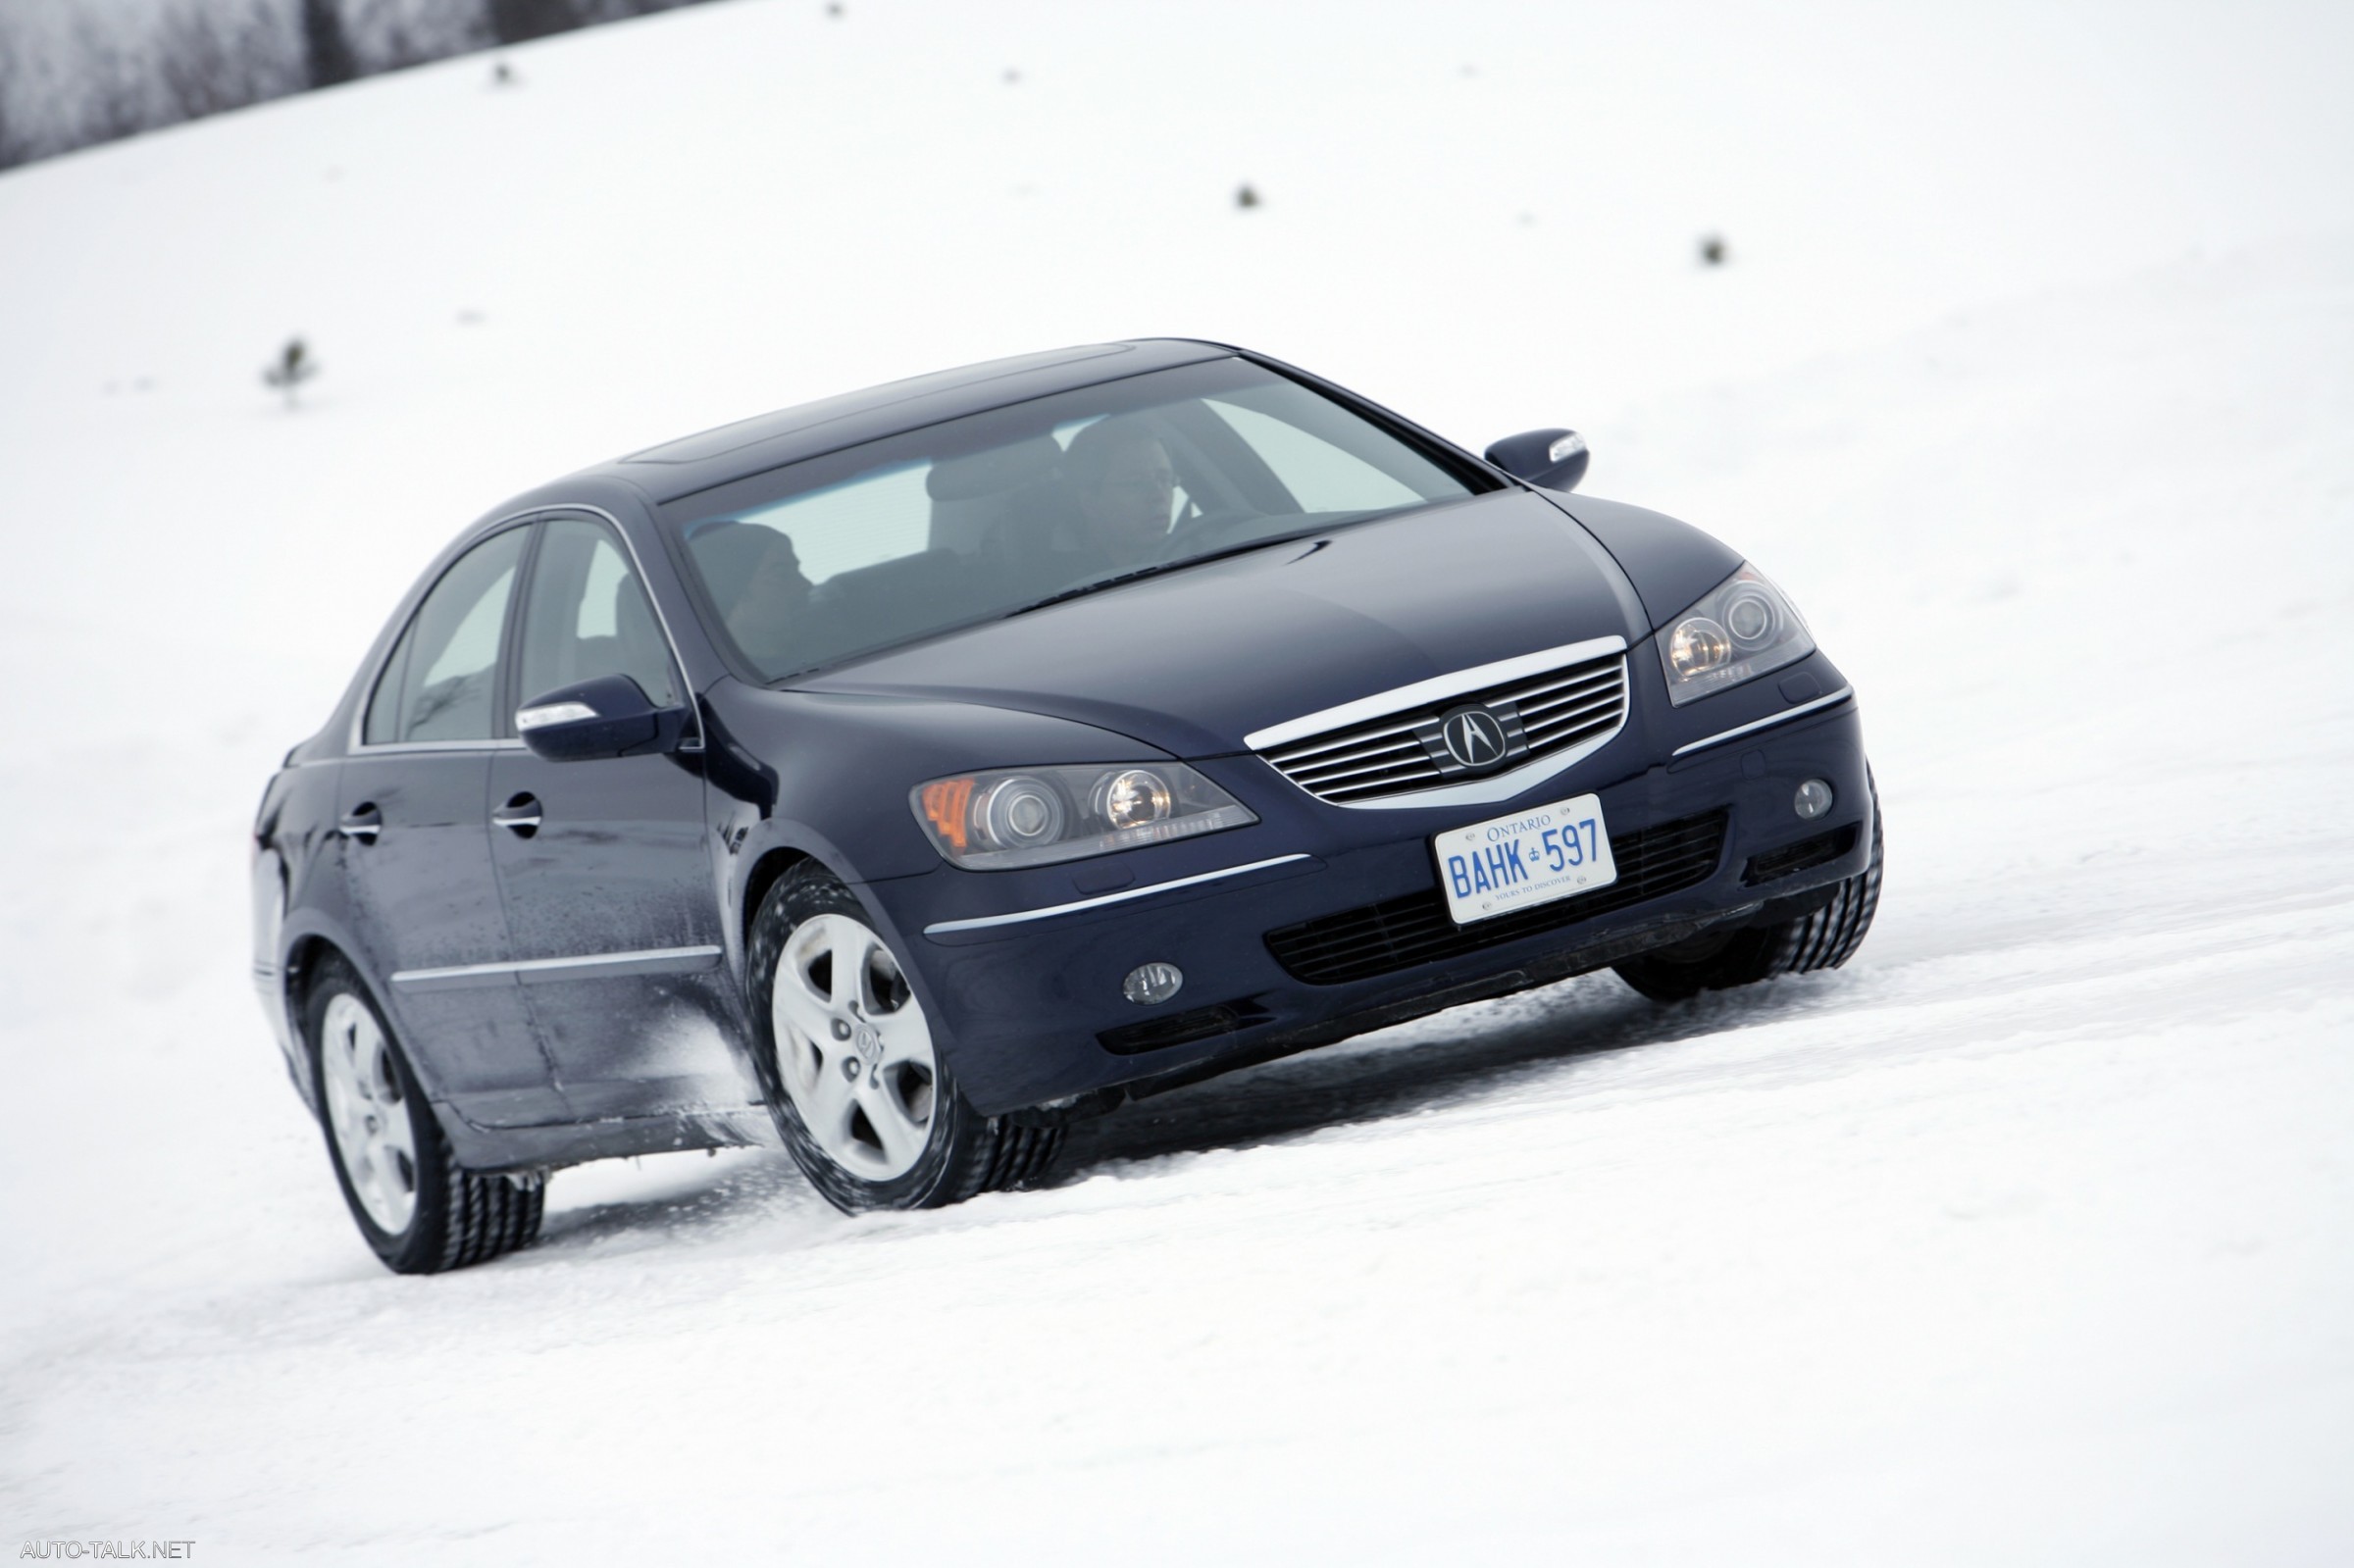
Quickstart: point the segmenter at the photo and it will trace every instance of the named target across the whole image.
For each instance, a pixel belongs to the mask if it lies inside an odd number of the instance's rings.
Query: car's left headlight
[[[1671,702],[1679,706],[1787,665],[1812,653],[1816,646],[1801,617],[1783,594],[1746,563],[1740,569],[1655,636]]]
[[[1070,860],[1187,837],[1257,822],[1255,815],[1197,771],[1176,762],[996,770],[936,780],[916,786],[909,797],[916,816],[939,851],[953,864],[971,870],[1010,869]]]

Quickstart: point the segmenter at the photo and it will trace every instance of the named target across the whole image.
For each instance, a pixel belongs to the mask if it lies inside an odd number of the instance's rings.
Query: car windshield
[[[1246,361],[1230,358],[1130,378],[948,421],[734,481],[662,508],[691,566],[706,621],[765,683],[911,640],[1246,548],[1463,497],[1487,485],[1474,471],[1461,474],[1312,388]]]

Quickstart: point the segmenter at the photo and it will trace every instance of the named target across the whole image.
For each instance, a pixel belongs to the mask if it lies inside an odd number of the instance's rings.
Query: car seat
[[[926,476],[926,488],[931,504],[928,543],[932,550],[951,550],[966,557],[981,553],[990,536],[1017,515],[1037,509],[1025,503],[1057,486],[1062,450],[1051,436],[1042,434],[1022,441],[936,462]]]

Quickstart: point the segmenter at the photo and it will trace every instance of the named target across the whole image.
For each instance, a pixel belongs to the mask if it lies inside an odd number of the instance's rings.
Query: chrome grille
[[[1612,653],[1264,748],[1260,754],[1294,783],[1322,799],[1340,803],[1391,796],[1500,772],[1528,761],[1608,738],[1624,721],[1627,701],[1624,654]],[[1483,707],[1500,723],[1507,743],[1502,759],[1486,768],[1471,768],[1455,760],[1441,733],[1444,716],[1466,706]]]

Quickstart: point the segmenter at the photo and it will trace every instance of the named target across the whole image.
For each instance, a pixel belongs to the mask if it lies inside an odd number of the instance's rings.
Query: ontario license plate
[[[1617,878],[1599,796],[1588,794],[1440,834],[1432,840],[1451,918],[1460,926],[1610,885]]]

